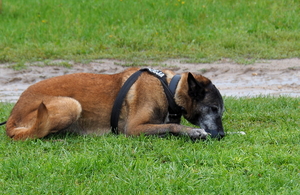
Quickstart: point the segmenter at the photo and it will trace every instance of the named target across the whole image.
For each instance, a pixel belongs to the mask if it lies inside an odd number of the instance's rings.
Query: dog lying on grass
[[[222,98],[217,88],[204,76],[187,72],[177,75],[169,70],[160,71],[148,69],[129,68],[123,72],[111,75],[86,73],[79,73],[55,77],[38,82],[24,91],[15,105],[6,123],[6,134],[15,140],[42,138],[52,133],[63,132],[69,132],[81,134],[95,134],[99,135],[111,132],[125,134],[129,136],[146,135],[164,135],[169,133],[176,135],[187,135],[194,140],[199,139],[205,139],[209,136],[221,138],[225,135],[222,124],[222,116],[224,107]],[[126,82],[136,72],[140,73],[128,88],[119,102],[117,100]],[[193,124],[200,127],[196,128],[180,125],[181,115]]]

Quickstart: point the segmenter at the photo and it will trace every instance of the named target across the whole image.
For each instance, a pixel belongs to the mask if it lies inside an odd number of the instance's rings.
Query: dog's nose
[[[221,138],[225,137],[225,133],[222,131],[223,132],[218,132],[218,134],[220,137]]]

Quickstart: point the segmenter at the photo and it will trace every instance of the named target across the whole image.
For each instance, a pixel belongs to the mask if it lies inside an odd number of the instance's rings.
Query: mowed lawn
[[[166,138],[150,137],[134,137],[116,136],[111,134],[100,137],[86,136],[86,137],[70,135],[64,136],[56,136],[30,141],[13,141],[5,135],[4,127],[1,127],[0,142],[0,191],[4,194],[300,194],[300,127],[299,114],[300,104],[299,99],[284,97],[274,98],[268,97],[246,98],[225,98],[226,111],[224,115],[224,127],[227,132],[245,131],[246,135],[231,134],[220,141],[214,140],[198,141],[194,143],[186,137],[178,137],[170,136]],[[8,104],[0,104],[0,118],[3,122],[7,117],[12,106]]]
[[[212,140],[192,142],[186,137],[175,137],[159,138],[154,136],[128,137],[109,134],[101,137],[68,135],[64,136],[51,136],[43,139],[22,141],[13,141],[5,135],[5,125],[0,127],[0,194],[7,194],[236,194],[300,194],[300,122],[299,118],[300,98],[266,96],[253,98],[241,98],[225,97],[225,111],[223,121],[226,132],[244,131],[246,135],[230,134],[220,141]],[[173,58],[185,59],[190,62],[212,62],[226,57],[238,63],[250,63],[258,59],[275,59],[300,57],[300,2],[279,0],[254,1],[242,0],[167,0],[104,0],[52,1],[32,0],[2,0],[2,9],[0,15],[0,63],[16,64],[20,68],[26,68],[26,63],[39,61],[48,62],[54,59],[72,60],[83,63],[91,60],[105,58],[125,60],[137,65],[149,61]],[[0,122],[6,121],[14,104],[0,103]],[[186,125],[190,124],[183,120]]]
[[[159,60],[174,58],[186,58],[191,61],[200,62],[212,62],[225,57],[241,63],[247,63],[257,59],[272,59],[300,57],[300,1],[270,0],[260,1],[238,0],[125,0],[104,0],[100,1],[92,0],[62,0],[43,1],[39,0],[2,0],[2,12],[0,16],[0,62],[16,62],[41,61],[49,59],[68,59],[80,61],[103,58],[115,58],[132,61]]]

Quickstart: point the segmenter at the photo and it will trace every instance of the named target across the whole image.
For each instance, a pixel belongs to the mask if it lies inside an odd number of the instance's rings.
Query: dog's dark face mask
[[[197,81],[192,74],[189,73],[188,78],[189,91],[188,92],[191,99],[193,103],[191,113],[188,113],[186,119],[195,125],[199,126],[204,129],[211,134],[211,137],[216,138],[221,138],[225,136],[225,135],[222,123],[222,117],[224,110],[224,105],[222,97],[218,89],[214,85],[209,82],[208,84]]]

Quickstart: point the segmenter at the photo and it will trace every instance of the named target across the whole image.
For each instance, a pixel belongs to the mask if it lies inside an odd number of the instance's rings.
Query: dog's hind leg
[[[8,136],[16,140],[32,139],[37,138],[41,138],[51,133],[57,132],[66,128],[76,121],[80,116],[82,109],[80,103],[76,100],[72,98],[64,97],[52,97],[50,98],[45,98],[39,105],[35,111],[24,117],[23,121],[16,120],[18,114],[21,114],[17,112],[12,113],[11,117],[8,119],[6,131]]]

